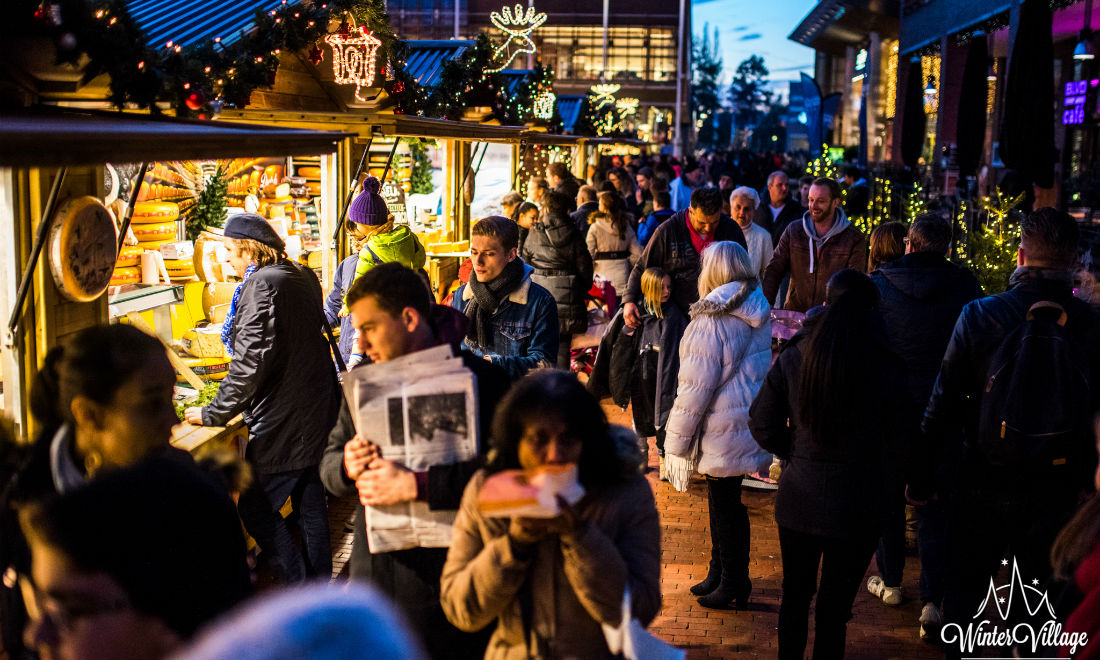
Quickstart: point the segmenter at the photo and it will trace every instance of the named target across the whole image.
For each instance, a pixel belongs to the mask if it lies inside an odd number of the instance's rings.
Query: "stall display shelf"
[[[184,298],[184,288],[182,284],[164,285],[146,285],[138,284],[132,289],[109,296],[108,301],[109,316],[112,320],[124,316],[131,312],[142,312],[182,302]]]

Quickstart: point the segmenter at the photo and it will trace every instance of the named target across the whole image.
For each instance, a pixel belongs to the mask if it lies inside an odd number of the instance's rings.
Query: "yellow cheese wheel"
[[[297,175],[301,177],[312,178],[320,178],[322,168],[314,166],[301,166],[297,168]]]
[[[110,281],[110,286],[119,286],[129,284],[135,284],[141,282],[141,271],[140,267],[121,267],[114,269]]]
[[[136,203],[131,222],[135,224],[160,223],[176,219],[179,215],[179,205],[173,202],[155,201],[143,201]]]
[[[99,200],[90,196],[68,198],[61,203],[50,220],[50,230],[47,253],[50,272],[59,291],[70,300],[81,302],[93,300],[101,295],[109,286],[118,253],[116,225],[109,212]]]
[[[224,379],[228,372],[230,359],[227,357],[220,357],[204,358],[181,356],[185,364],[189,367],[201,378],[205,380],[220,380]],[[186,382],[182,376],[177,375],[178,382]]]
[[[320,196],[322,193],[322,188],[320,183],[316,182],[307,182],[306,186],[308,188],[310,195],[315,196]]]
[[[270,184],[264,187],[263,192],[265,197],[272,198],[278,198],[289,197],[290,191],[290,185],[285,183],[283,184]]]
[[[201,358],[219,358],[223,360],[228,359],[225,347],[221,340],[220,333],[200,332],[193,330],[187,330],[181,340],[182,347],[190,355]]]
[[[164,259],[166,269],[170,279],[186,279],[194,277],[195,273],[194,263],[192,258],[184,259]]]
[[[135,246],[126,245],[122,247],[115,265],[116,271],[120,268],[140,266],[140,255],[144,252],[144,248],[139,245]]]
[[[177,232],[177,222],[173,220],[171,221],[150,223],[146,224],[132,225],[133,232],[139,242],[164,241],[170,241],[176,238]]]
[[[141,247],[142,251],[148,250],[159,251],[159,248],[163,245],[176,242],[174,237],[169,239],[159,240],[140,241],[137,247]]]

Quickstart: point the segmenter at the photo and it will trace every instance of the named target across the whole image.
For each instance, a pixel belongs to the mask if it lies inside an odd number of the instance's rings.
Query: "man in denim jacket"
[[[451,305],[466,315],[471,322],[463,346],[506,371],[512,379],[518,379],[536,366],[554,366],[557,357],[559,336],[557,307],[554,299],[547,290],[531,281],[532,268],[517,258],[518,228],[511,220],[496,215],[480,220],[471,230],[471,257],[473,268],[469,282],[455,292]]]

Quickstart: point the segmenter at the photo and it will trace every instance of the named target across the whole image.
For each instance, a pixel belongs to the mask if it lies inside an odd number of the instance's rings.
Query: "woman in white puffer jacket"
[[[693,470],[706,475],[712,548],[708,577],[690,589],[702,606],[727,609],[732,601],[739,610],[747,605],[751,584],[748,573],[750,528],[747,511],[741,501],[741,484],[743,477],[771,464],[771,456],[756,443],[749,430],[749,409],[769,370],[771,353],[770,308],[746,250],[736,243],[725,241],[712,244],[703,251],[699,286],[700,300],[690,307],[691,320],[680,343],[680,365],[677,394],[668,422],[665,445],[667,474],[672,485],[683,492]]]

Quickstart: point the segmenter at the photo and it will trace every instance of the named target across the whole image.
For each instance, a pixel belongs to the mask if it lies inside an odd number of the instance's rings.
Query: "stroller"
[[[571,372],[578,373],[591,374],[599,344],[610,320],[614,315],[618,306],[618,298],[614,287],[611,282],[597,274],[586,297],[588,305],[588,329],[585,334],[574,337],[571,349]]]

